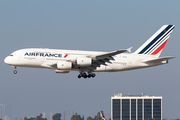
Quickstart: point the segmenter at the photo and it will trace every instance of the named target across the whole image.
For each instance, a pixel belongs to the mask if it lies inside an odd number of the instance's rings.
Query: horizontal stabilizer
[[[165,62],[163,61],[167,62],[169,59],[176,58],[174,57],[161,57],[163,58],[159,58],[148,60],[142,61],[145,63],[156,63]]]

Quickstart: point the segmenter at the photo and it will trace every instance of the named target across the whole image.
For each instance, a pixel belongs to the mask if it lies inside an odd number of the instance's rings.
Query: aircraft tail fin
[[[171,34],[174,29],[175,25],[163,25],[159,30],[144,43],[141,47],[137,49],[134,53],[138,54],[153,55],[158,58],[160,55],[163,49]]]

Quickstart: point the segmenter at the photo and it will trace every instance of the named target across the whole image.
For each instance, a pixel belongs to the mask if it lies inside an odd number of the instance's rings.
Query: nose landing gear
[[[89,74],[84,73],[80,73],[78,76],[78,78],[84,77],[86,80],[86,78],[90,78],[91,77],[93,78],[97,75],[94,73],[87,73]]]
[[[12,72],[15,74],[17,74],[16,66],[13,66],[15,70]]]
[[[17,70],[14,70],[13,73],[16,74],[17,74]]]

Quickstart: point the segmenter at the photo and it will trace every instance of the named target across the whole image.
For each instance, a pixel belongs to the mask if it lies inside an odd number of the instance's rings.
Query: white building
[[[0,104],[0,118],[3,119],[5,115],[5,105],[4,104]]]
[[[51,111],[50,116],[50,120],[54,120],[53,119],[52,116],[53,118],[53,113]]]
[[[44,118],[46,118],[45,112],[42,112],[42,118],[46,119]]]
[[[10,120],[10,119],[6,114],[4,117],[4,120]]]
[[[111,116],[112,120],[152,120],[150,119],[157,120],[161,120],[163,119],[162,114],[162,97],[160,96],[148,96],[143,94],[141,95],[134,95],[122,96],[122,94],[117,94],[119,95],[114,95],[114,97],[111,97]]]

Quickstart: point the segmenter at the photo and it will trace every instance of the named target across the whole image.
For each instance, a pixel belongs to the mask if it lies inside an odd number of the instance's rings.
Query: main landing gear
[[[84,77],[85,78],[90,78],[90,77],[94,78],[96,75],[97,74],[91,73],[87,73],[89,74],[84,73],[80,73],[78,76],[78,78]]]
[[[15,74],[17,74],[16,66],[13,66],[15,70],[12,72]]]

